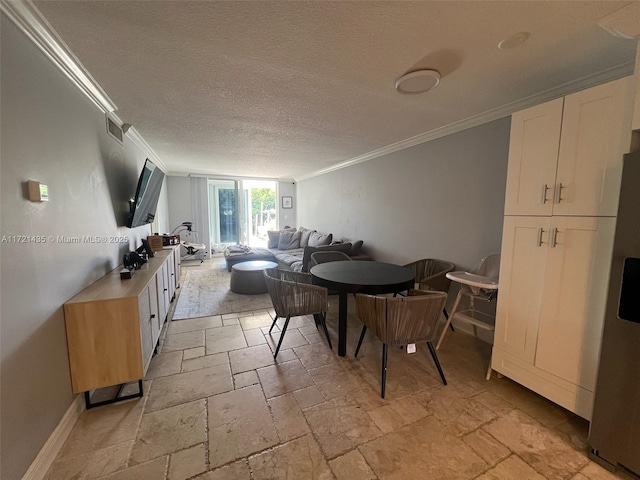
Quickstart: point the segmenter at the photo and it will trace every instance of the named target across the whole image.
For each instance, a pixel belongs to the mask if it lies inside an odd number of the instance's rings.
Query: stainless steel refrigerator
[[[640,153],[625,155],[612,262],[596,391],[589,440],[591,458],[609,469],[622,468],[640,476]]]

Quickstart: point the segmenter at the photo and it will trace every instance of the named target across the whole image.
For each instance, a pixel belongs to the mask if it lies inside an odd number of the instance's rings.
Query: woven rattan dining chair
[[[336,261],[351,261],[352,259],[346,253],[338,251],[318,251],[311,254],[310,267],[323,263],[331,262]]]
[[[367,330],[371,330],[376,337],[383,343],[381,381],[381,397],[385,398],[388,345],[401,346],[412,344],[426,343],[442,380],[443,384],[447,384],[445,377],[432,342],[435,336],[439,317],[447,298],[446,293],[410,289],[407,297],[391,297],[356,294],[356,313],[358,317],[364,324],[355,353],[356,358]]]
[[[454,271],[455,265],[451,262],[435,259],[428,258],[415,261],[403,266],[412,270],[415,276],[415,282],[420,290],[431,290],[443,292],[448,292],[451,281],[446,277],[446,273]]]
[[[452,281],[446,277],[446,274],[455,270],[455,265],[451,262],[435,259],[428,258],[418,260],[403,266],[412,270],[415,276],[415,282],[418,289],[432,291],[448,292]],[[447,320],[450,318],[444,306],[442,312]],[[454,331],[453,325],[449,323],[450,330]]]
[[[326,314],[328,307],[327,289],[323,287],[312,285],[311,275],[307,273],[281,270],[274,268],[264,269],[265,281],[276,315],[269,330],[270,334],[278,318],[285,318],[285,322],[273,357],[276,358],[282,343],[291,317],[306,315],[313,315],[316,320],[316,327],[319,322],[322,326],[330,348],[332,348],[331,342],[326,325]]]

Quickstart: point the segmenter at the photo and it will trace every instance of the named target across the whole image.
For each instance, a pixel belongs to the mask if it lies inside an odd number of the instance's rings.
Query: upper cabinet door
[[[512,114],[512,118],[505,204],[505,215],[552,215],[553,209],[554,190],[563,111],[563,99],[561,98]]]
[[[632,98],[633,77],[626,77],[621,79],[581,91],[565,97],[553,213],[554,215],[609,216],[616,216],[622,169],[622,155],[628,150],[631,132]]]

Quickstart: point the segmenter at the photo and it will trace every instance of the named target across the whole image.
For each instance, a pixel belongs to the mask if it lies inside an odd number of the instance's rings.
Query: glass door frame
[[[229,186],[233,181],[233,188],[235,192],[235,202],[234,207],[237,212],[235,234],[236,244],[242,244],[249,245],[251,238],[251,227],[250,222],[252,221],[250,212],[251,206],[249,190],[245,186],[245,181],[248,185],[252,182],[273,182],[275,191],[276,205],[275,204],[276,220],[276,225],[279,224],[277,203],[278,195],[278,180],[266,178],[246,178],[215,176],[207,177],[207,191],[210,220],[210,251],[213,251],[215,245],[221,245],[220,239],[219,196],[219,188],[230,188]],[[215,194],[212,203],[211,194],[211,188],[213,185]]]

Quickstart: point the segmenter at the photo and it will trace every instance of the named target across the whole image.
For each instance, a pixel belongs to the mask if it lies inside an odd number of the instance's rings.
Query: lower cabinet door
[[[545,268],[551,221],[551,217],[506,216],[504,220],[499,283],[494,340],[494,346],[516,357],[533,364],[535,356]]]
[[[608,217],[553,217],[547,254],[546,270],[534,366],[590,391],[594,391],[602,330],[611,256],[616,218]]]
[[[160,317],[158,306],[158,295],[156,283],[157,282],[153,281],[149,284],[148,289],[150,300],[150,313],[152,336],[154,350],[158,342],[162,326],[162,320]]]
[[[153,352],[154,345],[153,345],[152,322],[151,316],[149,288],[146,288],[138,297],[139,316],[140,328],[140,337],[142,348],[142,364],[145,373]]]
[[[167,315],[169,302],[168,293],[167,277],[166,275],[167,267],[165,263],[160,270],[159,269],[156,275],[156,282],[158,303],[158,307],[159,321],[161,325]]]

